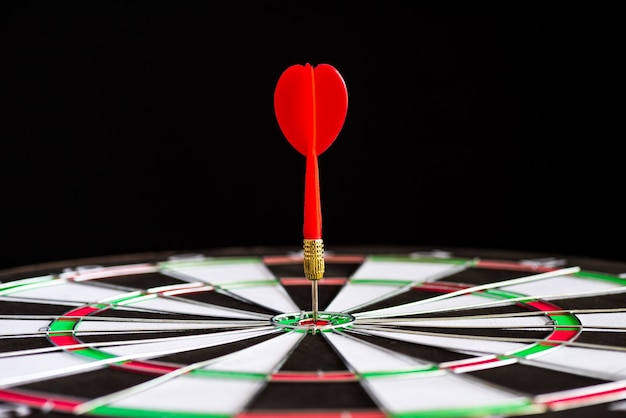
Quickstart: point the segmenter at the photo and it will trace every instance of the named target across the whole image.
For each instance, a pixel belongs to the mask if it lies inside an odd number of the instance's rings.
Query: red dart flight
[[[306,157],[306,166],[303,233],[305,239],[321,239],[321,210],[317,156],[321,154],[334,142],[343,126],[347,112],[348,98],[346,85],[340,73],[330,64],[320,64],[315,67],[308,64],[302,65],[297,64],[289,67],[283,72],[277,84],[274,95],[274,106],[278,123],[285,137],[298,151]]]

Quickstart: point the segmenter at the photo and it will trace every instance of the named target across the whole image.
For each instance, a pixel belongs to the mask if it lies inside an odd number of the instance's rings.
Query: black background
[[[0,232],[3,245],[0,267],[85,257],[150,251],[273,245],[301,246],[305,159],[283,137],[273,113],[273,91],[282,71],[292,64],[333,64],[343,76],[348,87],[349,107],[346,122],[335,143],[319,157],[324,235],[327,250],[336,245],[370,245],[449,246],[525,250],[626,260],[624,245],[621,115],[613,101],[623,102],[609,69],[622,52],[611,19],[617,12],[521,2],[496,2],[462,7],[443,2],[272,2],[40,1],[3,2],[3,102],[8,105],[2,130]]]

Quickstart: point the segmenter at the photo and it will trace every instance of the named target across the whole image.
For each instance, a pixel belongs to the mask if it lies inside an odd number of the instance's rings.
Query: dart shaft
[[[312,308],[314,320],[317,318],[318,310],[318,302],[317,281],[322,279],[325,271],[324,254],[324,247],[322,239],[303,239],[304,259],[304,273],[306,278],[312,281]]]

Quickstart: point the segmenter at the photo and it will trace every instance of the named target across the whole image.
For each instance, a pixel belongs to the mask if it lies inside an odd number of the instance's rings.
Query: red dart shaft
[[[304,217],[303,234],[305,239],[322,239],[322,225],[321,204],[319,184],[319,177],[318,160],[316,155],[313,154],[306,157],[305,187],[304,206]]]
[[[319,171],[316,148],[317,144],[317,121],[316,86],[314,72],[314,68],[307,64],[306,67],[309,71],[310,75],[311,89],[311,107],[310,111],[311,123],[311,136],[308,143],[308,151],[306,155],[305,189],[304,204],[304,215],[303,234],[305,239],[321,239],[321,203],[319,187]]]

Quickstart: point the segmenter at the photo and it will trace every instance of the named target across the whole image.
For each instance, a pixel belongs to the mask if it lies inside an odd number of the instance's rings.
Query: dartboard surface
[[[35,416],[58,417],[76,415],[118,417],[351,417],[355,418],[521,416],[614,417],[626,412],[626,264],[612,261],[496,251],[365,248],[355,247],[326,252],[326,276],[319,284],[320,321],[315,326],[310,322],[311,288],[302,271],[302,253],[280,249],[224,249],[185,254],[154,253],[34,266],[0,272],[0,417]]]

